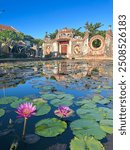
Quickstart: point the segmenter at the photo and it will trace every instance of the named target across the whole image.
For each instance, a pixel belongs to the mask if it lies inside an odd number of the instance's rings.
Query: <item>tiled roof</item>
[[[13,31],[17,31],[17,30],[10,26],[2,25],[0,23],[0,30],[8,30]]]

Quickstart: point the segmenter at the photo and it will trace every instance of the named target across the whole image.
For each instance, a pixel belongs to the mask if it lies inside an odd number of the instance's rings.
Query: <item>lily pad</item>
[[[41,96],[43,99],[51,100],[56,98],[56,94],[51,94],[47,93],[49,94],[45,94]]]
[[[103,119],[104,118],[104,114],[99,111],[98,108],[86,108],[84,104],[82,107],[77,110],[77,113],[80,117],[81,118],[92,120],[99,121]]]
[[[92,99],[92,101],[96,103],[100,101],[102,98],[103,100],[103,97],[99,95],[95,95]]]
[[[9,105],[13,108],[17,108],[20,104],[26,102],[22,99],[20,99],[18,100],[13,102]]]
[[[106,104],[110,103],[110,100],[107,98],[105,98],[97,102],[100,104]]]
[[[84,138],[80,138],[74,137],[75,138],[71,140],[70,146],[70,150],[105,150],[105,149],[101,143],[101,142],[92,137],[89,137],[85,136]]]
[[[47,103],[47,101],[41,98],[35,98],[37,99],[33,99],[32,101],[35,106],[35,104],[39,105],[45,103]]]
[[[8,104],[17,100],[18,100],[18,97],[12,96],[8,97],[6,97],[0,98],[0,104]]]
[[[24,142],[29,144],[33,144],[39,141],[40,139],[41,138],[37,135],[33,134],[28,134],[30,135],[26,135],[24,139]]]
[[[78,106],[82,106],[82,108],[95,108],[96,106],[96,104],[89,100],[83,99],[84,100],[76,101],[76,105]]]
[[[113,121],[112,120],[104,119],[106,120],[101,120],[100,123],[100,128],[107,133],[112,134],[113,132]]]
[[[0,117],[1,117],[5,114],[5,110],[4,109],[0,109]]]
[[[61,95],[65,93],[62,91],[56,91],[53,93],[60,95],[61,93]]]
[[[56,98],[66,100],[70,100],[74,99],[74,96],[71,94],[60,94],[56,96],[58,97]]]
[[[36,122],[35,129],[35,133],[38,135],[45,137],[54,137],[64,132],[67,126],[66,122],[59,120],[56,118],[47,118],[49,119],[44,119],[40,121],[37,123]]]
[[[113,113],[112,109],[104,107],[99,107],[101,108],[98,108],[100,113],[102,113],[103,114],[105,119],[113,119]]]
[[[64,99],[55,99],[50,102],[50,103],[56,107],[64,105],[62,106],[69,106],[73,104],[73,101],[72,100]]]
[[[56,143],[58,144],[53,145],[46,149],[47,150],[66,150],[67,144],[62,144]]]
[[[52,86],[40,86],[39,89],[43,91],[50,91],[54,89],[56,89]]]
[[[112,89],[114,87],[107,85],[102,87],[104,88],[102,89]]]
[[[20,99],[16,100],[9,105],[13,108],[17,108],[20,104],[31,100],[28,98],[22,98],[24,99]]]
[[[46,103],[42,103],[44,104],[36,104],[37,111],[35,115],[35,116],[39,116],[47,114],[51,109],[51,107]]]
[[[70,126],[72,131],[73,131],[73,134],[77,137],[93,136],[94,138],[99,140],[103,139],[106,135],[106,133],[100,128],[98,123],[96,121],[83,119],[79,119],[77,120],[72,122]]]
[[[6,130],[1,130],[0,132],[0,136],[4,136],[10,134],[10,133],[16,131],[13,129],[4,129]]]

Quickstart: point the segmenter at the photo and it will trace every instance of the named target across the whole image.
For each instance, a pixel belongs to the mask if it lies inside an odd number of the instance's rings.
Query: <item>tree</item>
[[[85,28],[89,33],[89,38],[91,38],[93,36],[98,34],[104,37],[105,37],[106,33],[106,31],[104,30],[100,30],[98,29],[104,25],[99,22],[95,23],[95,24],[87,22],[86,21]]]
[[[5,44],[6,45],[10,46],[11,45],[13,41],[18,42],[18,41],[23,39],[24,38],[24,34],[19,32],[10,31],[6,30],[2,31],[0,33],[0,42]]]
[[[1,46],[1,56],[5,56],[6,58],[6,54],[8,56],[11,51],[12,47],[13,49],[14,44],[18,42],[18,41],[23,39],[24,38],[24,34],[19,32],[10,31],[8,30],[3,30],[5,31],[1,31],[0,34],[0,43],[2,43]]]
[[[42,46],[43,42],[43,40],[39,39],[34,39],[33,42],[39,46]]]
[[[74,37],[75,36],[81,36],[83,38],[85,34],[85,33],[80,31],[80,30],[82,27],[77,28],[79,29],[75,29],[73,28]]]
[[[49,33],[50,40],[51,39],[55,39],[58,32],[57,28],[54,33]]]

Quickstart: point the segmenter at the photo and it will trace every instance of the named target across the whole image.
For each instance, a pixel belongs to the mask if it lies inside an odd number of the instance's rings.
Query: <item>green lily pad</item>
[[[89,100],[83,99],[84,100],[76,101],[76,105],[78,106],[82,106],[82,108],[95,108],[96,106],[96,104]]]
[[[99,95],[95,95],[92,99],[92,101],[96,103],[100,101],[102,98],[103,100],[103,97]]]
[[[64,132],[67,126],[66,122],[59,120],[56,118],[47,118],[49,119],[44,119],[40,121],[37,123],[36,122],[35,129],[35,133],[41,136],[46,137],[54,137]]]
[[[40,90],[45,91],[50,91],[54,89],[54,87],[52,86],[43,86],[39,87]]]
[[[112,120],[104,119],[106,120],[101,120],[100,123],[100,128],[107,133],[112,134],[113,132],[113,121]]]
[[[107,98],[111,101],[113,101],[113,97],[111,96]]]
[[[112,109],[104,107],[100,107],[99,109],[98,107],[100,114],[101,112],[104,116],[104,119],[113,119],[113,113]]]
[[[13,108],[16,108],[21,104],[28,101],[29,102],[31,102],[29,98],[22,98],[24,99],[20,99],[16,100],[9,105]]]
[[[77,113],[80,117],[81,118],[92,120],[99,121],[103,119],[104,118],[104,114],[99,111],[98,108],[86,108],[84,104],[83,106],[76,111]]]
[[[72,100],[64,99],[55,99],[50,102],[50,103],[56,107],[63,106],[61,105],[65,106],[69,106],[73,104],[73,101]]]
[[[58,96],[57,94],[57,99],[67,100],[71,100],[75,98],[74,97],[72,94],[59,94]]]
[[[8,104],[17,100],[18,100],[18,98],[14,96],[9,96],[11,97],[4,97],[0,98],[0,104]]]
[[[114,87],[107,85],[102,87],[104,88],[102,89],[112,89]]]
[[[101,100],[97,102],[100,104],[106,104],[110,103],[110,100],[107,98],[103,98],[105,99],[101,99]]]
[[[61,93],[61,95],[65,93],[62,91],[56,91],[53,93],[60,95]]]
[[[33,99],[32,102],[35,104],[39,105],[45,103],[47,103],[47,101],[41,98],[35,98],[37,99]]]
[[[36,107],[37,111],[35,115],[35,116],[39,116],[47,114],[51,109],[51,108],[47,103],[39,104],[37,104],[37,106],[35,102]]]
[[[5,110],[4,109],[0,109],[0,117],[1,117],[5,114]]]
[[[56,94],[50,94],[48,93],[41,96],[43,99],[51,100],[56,98]]]
[[[75,138],[71,140],[70,146],[70,150],[105,150],[105,149],[101,143],[101,142],[92,137],[89,137],[85,136],[84,138],[80,138],[74,137]]]
[[[98,94],[101,93],[102,89],[98,89],[94,91],[97,95]]]
[[[93,136],[94,138],[99,140],[103,139],[106,135],[106,133],[100,128],[98,123],[96,121],[83,119],[79,119],[77,120],[72,122],[70,126],[72,131],[73,131],[73,133],[75,136],[80,138],[81,137],[89,136]]]
[[[26,102],[22,99],[17,100],[19,101],[15,101],[10,104],[11,107],[13,108],[17,108],[20,104]]]

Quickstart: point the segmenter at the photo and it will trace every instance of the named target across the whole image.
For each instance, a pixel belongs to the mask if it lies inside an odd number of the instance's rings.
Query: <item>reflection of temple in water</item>
[[[88,77],[92,79],[92,78],[96,80],[101,76],[109,78],[109,77],[112,78],[112,61],[94,61],[94,62],[87,60],[65,60],[62,60],[58,61],[53,61],[35,62],[31,63],[33,62],[21,62],[16,64],[14,68],[14,64],[9,63],[0,65],[0,89],[4,87],[5,88],[13,86],[17,86],[19,84],[24,84],[26,80],[35,76],[40,77],[44,76],[45,77],[49,79],[54,79],[58,81],[67,81],[78,80],[82,78],[87,78],[85,79],[86,81]],[[96,72],[93,71],[97,70],[96,71]]]
[[[67,80],[69,78],[77,79],[81,79],[81,78],[90,76],[93,77],[97,75],[97,77],[100,76],[105,76],[112,77],[112,68],[106,65],[108,64],[104,62],[105,63],[99,62],[87,62],[79,61],[81,62],[77,61],[79,62],[71,61],[56,61],[55,63],[51,63],[47,62],[50,63],[47,65],[46,63],[47,68],[44,68],[44,72],[47,76],[49,70],[49,76],[52,77],[52,78],[58,80],[56,81]],[[94,75],[93,72],[94,70],[98,70],[97,71]],[[50,71],[51,69],[51,73]]]

